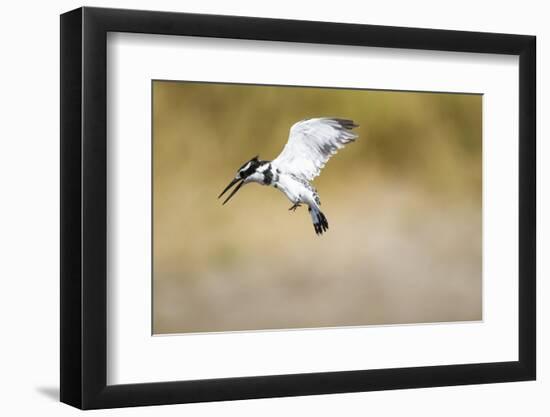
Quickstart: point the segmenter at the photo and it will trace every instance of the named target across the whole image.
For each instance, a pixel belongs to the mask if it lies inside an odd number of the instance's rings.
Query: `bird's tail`
[[[329,228],[328,222],[324,214],[316,207],[309,207],[308,209],[310,213],[315,231],[316,235],[321,235],[322,233],[327,231]]]

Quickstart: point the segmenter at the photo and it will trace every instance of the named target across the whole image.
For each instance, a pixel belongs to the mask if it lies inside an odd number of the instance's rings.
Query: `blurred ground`
[[[153,90],[154,210],[153,333],[169,333],[477,320],[481,320],[481,95],[467,95],[206,84],[155,81]],[[285,144],[290,126],[301,118],[337,115],[360,123],[359,139],[334,157],[315,181],[330,228],[327,234],[317,238],[305,207],[293,213],[287,211],[290,204],[278,190],[253,184],[243,188],[225,207],[215,198],[245,161],[259,153],[262,159],[274,159]]]

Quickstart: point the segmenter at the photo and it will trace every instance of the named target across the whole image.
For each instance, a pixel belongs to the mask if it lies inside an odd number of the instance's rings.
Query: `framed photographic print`
[[[535,259],[535,38],[531,36],[83,7],[61,15],[61,401],[85,409],[533,380],[536,374]]]

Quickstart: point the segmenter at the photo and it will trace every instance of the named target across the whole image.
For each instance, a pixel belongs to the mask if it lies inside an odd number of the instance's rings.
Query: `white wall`
[[[0,174],[3,199],[0,208],[1,277],[4,287],[0,303],[0,318],[3,332],[0,347],[1,396],[0,409],[3,415],[19,415],[35,413],[58,415],[75,415],[78,411],[57,402],[58,384],[58,285],[59,135],[59,13],[81,6],[81,2],[64,0],[52,4],[48,2],[5,2],[2,8],[1,41],[2,49],[0,102],[1,128]],[[530,34],[538,35],[538,62],[539,176],[539,214],[550,209],[550,192],[541,185],[550,179],[549,148],[541,139],[549,134],[549,123],[541,117],[546,109],[543,100],[550,96],[549,85],[543,73],[548,71],[550,31],[544,2],[527,0],[519,2],[464,0],[457,2],[427,1],[395,1],[357,2],[342,0],[336,2],[302,1],[205,0],[189,2],[159,0],[89,1],[85,5],[317,20]],[[550,332],[546,321],[550,316],[550,308],[541,301],[548,299],[550,286],[544,279],[550,272],[549,260],[544,258],[549,248],[550,224],[546,218],[539,221],[539,380],[535,382],[277,399],[101,411],[93,415],[198,415],[251,415],[309,414],[454,416],[473,415],[548,415],[550,406],[545,393],[550,391],[550,365],[544,352],[548,350]]]

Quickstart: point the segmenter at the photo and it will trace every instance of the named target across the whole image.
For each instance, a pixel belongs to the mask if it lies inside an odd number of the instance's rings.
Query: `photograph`
[[[239,84],[177,80],[152,80],[152,335],[169,335],[214,332],[256,331],[459,322],[482,321],[482,94],[272,85]]]
[[[413,4],[405,14],[383,3],[375,11],[338,4],[330,10],[294,2],[267,11],[227,2],[153,10],[146,4],[106,6],[62,5],[58,24],[52,25],[50,5],[41,3],[32,30],[11,48],[22,65],[5,67],[26,76],[7,84],[9,108],[23,109],[15,119],[8,146],[22,144],[20,151],[9,152],[8,196],[24,196],[4,206],[25,214],[21,220],[8,215],[10,247],[21,247],[23,257],[7,257],[14,267],[7,279],[22,285],[7,298],[8,334],[16,334],[14,347],[44,345],[31,366],[8,368],[9,381],[25,381],[6,404],[13,410],[63,407],[66,415],[92,409],[106,415],[116,408],[132,407],[133,413],[175,415],[184,410],[226,415],[334,414],[354,410],[390,414],[440,415],[442,408],[460,416],[476,413],[538,415],[548,390],[539,376],[549,371],[537,361],[537,345],[549,338],[540,328],[538,296],[540,179],[539,122],[541,38],[550,33],[544,18],[523,5],[494,13],[495,6],[439,12],[433,6]],[[31,94],[21,94],[38,62],[42,79],[56,81],[35,83]],[[49,126],[59,131],[58,144],[51,148],[43,133]],[[28,97],[47,103],[29,119]],[[49,231],[44,240],[34,233],[37,220]],[[49,265],[56,267],[55,284],[43,276]],[[42,210],[45,192],[52,200],[48,211]],[[21,174],[29,186],[16,184]],[[54,254],[52,236],[60,238]]]

